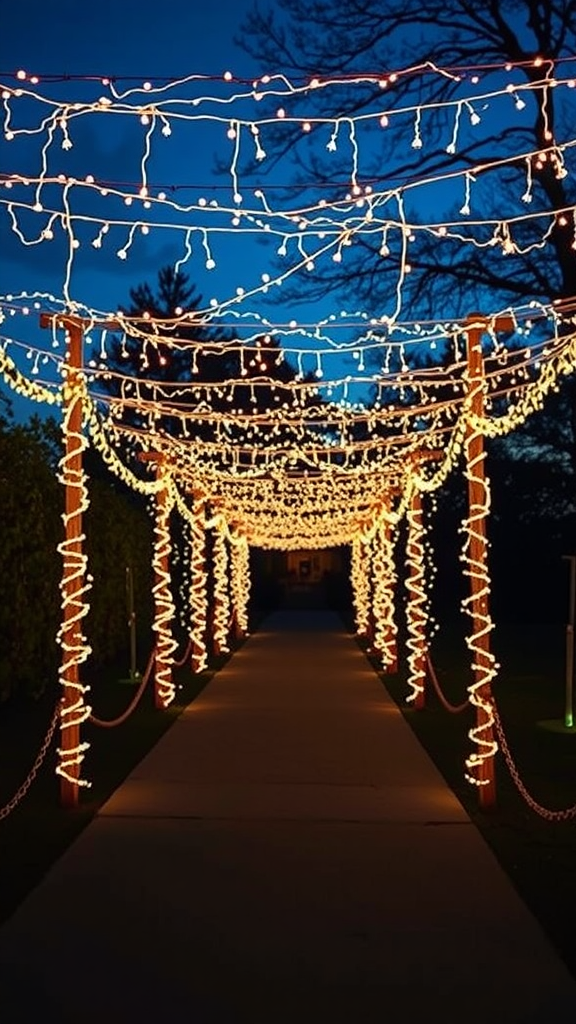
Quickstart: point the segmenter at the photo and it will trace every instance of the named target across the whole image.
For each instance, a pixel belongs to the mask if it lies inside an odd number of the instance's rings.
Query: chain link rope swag
[[[0,810],[0,821],[6,819],[16,808],[21,802],[27,794],[31,786],[35,780],[49,749],[59,720],[60,712],[60,706],[59,702],[55,709],[45,737],[38,754],[27,777],[12,797]]]
[[[576,803],[564,809],[553,810],[538,802],[532,795],[523,781],[509,746],[498,710],[493,699],[492,709],[499,746],[507,768],[519,794],[532,811],[545,820],[553,822],[564,822],[576,819]],[[447,699],[440,686],[431,658],[427,652],[426,656],[428,671],[428,676],[441,705],[446,711],[452,714],[462,713],[469,705],[468,699],[458,705],[454,705]]]

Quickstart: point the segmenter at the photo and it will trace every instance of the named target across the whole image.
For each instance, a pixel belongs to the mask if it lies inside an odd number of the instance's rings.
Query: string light
[[[207,624],[207,592],[205,538],[205,504],[203,495],[195,492],[192,499],[191,536],[190,630],[192,645],[192,670],[196,673],[202,672],[207,666],[206,632]]]
[[[228,588],[228,553],[224,525],[220,515],[216,520],[213,534],[214,600],[213,637],[217,653],[222,654],[230,653],[228,633],[230,614],[230,604]]]
[[[237,629],[240,636],[244,636],[248,630],[248,605],[250,590],[249,550],[246,538],[240,535],[231,534],[231,588],[233,611]]]
[[[71,491],[75,492],[75,499],[62,515],[67,537],[57,545],[63,567],[60,585],[62,616],[62,624],[56,637],[62,651],[62,659],[59,669],[62,697],[60,714],[62,746],[58,751],[59,758],[56,773],[71,783],[86,788],[91,784],[81,776],[81,768],[88,745],[85,741],[76,743],[73,738],[82,724],[89,718],[92,709],[84,699],[91,688],[79,681],[79,671],[90,655],[91,649],[83,633],[83,622],[89,611],[89,605],[86,596],[91,588],[91,578],[87,574],[87,557],[82,548],[85,537],[82,531],[82,518],[89,506],[86,475],[81,465],[81,456],[87,445],[85,437],[74,428],[78,406],[82,406],[84,387],[82,376],[70,373],[63,383],[63,399],[65,406],[62,431],[67,443],[59,464],[59,480]]]
[[[374,646],[381,656],[381,663],[384,671],[393,672],[397,670],[397,626],[395,620],[395,606],[394,599],[396,580],[396,572],[394,562],[394,537],[389,520],[384,516],[375,534],[373,541],[373,555],[372,562],[374,583],[373,596],[373,613],[375,626],[374,635]]]
[[[362,637],[366,636],[369,628],[370,600],[370,592],[368,576],[366,572],[366,563],[367,555],[363,541],[358,537],[353,540],[351,547],[351,579],[355,617],[356,633]]]
[[[466,767],[470,782],[485,786],[484,766],[494,755],[490,688],[497,667],[487,645],[492,626],[483,526],[490,504],[476,443],[486,437],[503,437],[520,426],[576,366],[575,308],[533,302],[508,310],[513,338],[509,349],[496,337],[497,312],[484,318],[492,349],[484,356],[484,379],[471,382],[459,339],[468,326],[459,321],[402,321],[415,244],[424,238],[439,246],[459,245],[495,260],[540,253],[558,232],[576,223],[573,204],[541,209],[538,174],[564,179],[576,139],[555,140],[549,119],[550,89],[569,104],[573,80],[562,77],[563,66],[548,64],[537,80],[482,89],[452,69],[424,65],[382,76],[321,77],[303,86],[278,75],[243,84],[227,73],[220,81],[198,76],[121,88],[109,79],[83,89],[83,99],[62,101],[24,71],[2,88],[4,138],[17,150],[21,142],[38,157],[34,174],[0,175],[0,213],[17,242],[27,248],[59,242],[64,252],[61,297],[32,290],[0,297],[0,318],[5,325],[44,311],[52,317],[52,351],[24,344],[8,331],[0,341],[0,372],[12,389],[27,397],[63,407],[68,451],[60,465],[61,480],[77,499],[78,525],[88,503],[85,476],[74,468],[89,440],[115,476],[154,504],[154,582],[157,696],[163,707],[174,699],[170,519],[173,510],[187,523],[192,547],[189,583],[190,627],[195,671],[205,668],[207,625],[206,529],[213,529],[213,641],[226,652],[231,608],[239,635],[247,632],[251,547],[289,551],[349,545],[357,633],[372,633],[386,670],[396,667],[394,546],[401,522],[407,523],[406,565],[409,701],[419,704],[424,688],[423,654],[427,640],[426,539],[420,504],[466,462],[467,481],[476,496],[462,525],[464,570],[474,593],[462,603],[473,624],[467,639],[475,675],[469,701],[480,713]],[[280,264],[226,286],[226,294],[191,312],[178,307],[166,318],[96,310],[77,291],[85,258],[128,262],[148,235],[177,241],[176,273],[198,261],[217,276],[222,243],[231,237],[263,239]],[[350,245],[368,244],[398,268],[389,308],[376,317],[364,310],[335,312],[311,323],[275,323],[251,305],[287,281],[345,261]],[[69,682],[90,653],[82,632],[90,582],[80,532],[68,515],[63,545],[63,685],[68,692],[62,727],[78,728],[89,715],[82,683]],[[391,183],[363,178],[368,129],[407,124],[424,159],[438,113],[451,129],[442,145],[455,159],[449,171]],[[231,149],[226,191],[161,185],[153,181],[153,149],[200,127],[213,129]],[[74,176],[61,172],[62,152],[74,147],[77,124],[84,119],[114,117],[139,133],[131,181],[99,180],[90,167]],[[263,164],[294,128],[335,158],[344,181],[318,191],[310,184],[287,190],[251,186],[247,163]],[[480,142],[482,126],[503,102],[520,116],[528,103],[544,116],[545,145],[537,150],[514,150],[471,166],[459,158],[469,136]],[[360,113],[321,117],[311,95],[379,81],[385,100]],[[473,216],[471,200],[509,169],[519,172],[518,211],[502,216]],[[403,76],[441,76],[453,84],[448,101],[398,106],[388,84]],[[59,314],[79,318],[92,347],[82,373],[68,374],[57,330]],[[412,212],[428,191],[441,184],[464,195],[459,218],[422,223]],[[78,742],[62,751],[58,772],[74,783],[88,744]],[[150,367],[189,355],[189,380],[153,379]],[[219,379],[203,380],[199,368],[207,357],[218,359]],[[153,479],[134,467],[138,454],[157,468]],[[147,379],[124,371],[134,353]],[[420,355],[442,352],[437,365],[424,367]],[[110,332],[119,343],[120,359],[110,360]],[[81,410],[82,432],[71,423],[70,409]]]
[[[447,78],[457,89],[448,99],[395,107],[393,92],[387,95],[387,106],[327,117],[282,109],[283,117],[268,111],[267,98],[276,105],[279,96],[310,104],[318,91],[329,94],[344,83],[338,76],[319,80],[318,89],[304,88],[282,76],[271,76],[266,83],[239,90],[233,76],[213,93],[203,91],[211,78],[190,75],[161,85],[117,91],[109,79],[106,95],[64,101],[50,96],[27,76],[15,87],[8,81],[1,85],[5,112],[4,134],[14,146],[21,140],[39,143],[39,172],[29,175],[10,174],[0,179],[9,198],[0,197],[14,232],[23,246],[45,244],[61,233],[68,248],[62,292],[70,304],[79,300],[72,293],[72,271],[82,261],[87,230],[93,247],[105,257],[106,245],[124,261],[140,233],[178,234],[184,255],[176,261],[179,270],[195,257],[194,237],[199,237],[208,269],[217,267],[213,245],[232,231],[265,238],[287,255],[287,269],[237,287],[200,312],[207,317],[227,313],[305,270],[314,271],[324,259],[343,260],[346,246],[392,235],[400,240],[396,303],[389,315],[393,322],[401,313],[407,276],[410,272],[409,241],[425,233],[443,241],[499,251],[504,255],[533,253],[545,244],[559,216],[571,216],[572,207],[533,210],[503,218],[470,219],[470,182],[525,165],[531,178],[521,199],[532,199],[531,174],[548,166],[559,180],[568,173],[564,160],[576,144],[573,138],[559,143],[552,137],[549,121],[549,93],[553,86],[556,98],[571,103],[573,78],[561,76],[564,65],[549,64],[528,81],[498,83],[494,89],[479,92],[476,81],[438,66],[417,65],[394,73],[397,78]],[[524,153],[511,151],[495,159],[478,159],[477,167],[461,166],[427,177],[414,178],[389,188],[373,181],[361,185],[362,147],[374,145],[368,132],[374,125],[415,119],[414,146],[425,149],[425,126],[441,116],[453,117],[452,135],[446,149],[456,156],[464,132],[461,115],[466,110],[472,131],[478,132],[481,119],[477,111],[508,100],[511,94],[519,116],[531,96],[540,107],[544,125],[544,146]],[[307,198],[311,189],[299,187],[301,201],[287,207],[274,200],[275,188],[242,189],[239,165],[240,141],[244,133],[252,139],[258,164],[267,158],[262,138],[274,128],[273,143],[278,145],[277,131],[291,131],[295,125],[311,131],[330,129],[327,152],[334,152],[341,129],[348,131],[350,165],[346,192],[335,200]],[[231,203],[201,195],[193,202],[181,202],[173,185],[166,190],[150,181],[149,169],[154,135],[158,130],[169,140],[176,124],[179,133],[203,127],[230,137],[233,145],[230,167]],[[71,131],[80,120],[95,117],[115,117],[145,126],[145,133],[138,132],[137,178],[129,183],[100,182],[92,172],[75,176],[51,172],[52,154],[60,130],[68,149],[73,145]],[[461,211],[465,221],[424,224],[407,216],[405,202],[412,193],[417,204],[421,193],[441,183],[464,183],[465,199]],[[525,224],[538,236],[523,246],[515,235]],[[345,79],[347,90],[361,87],[371,76],[359,75]],[[29,238],[20,221],[31,214],[39,230]],[[14,113],[24,108],[34,113],[23,128],[16,124]],[[122,202],[126,217],[95,212],[107,206],[116,210]],[[42,198],[46,192],[57,205],[53,208]],[[255,111],[239,114],[253,103]]]
[[[154,543],[152,564],[154,575],[153,592],[155,612],[152,628],[156,635],[155,680],[157,699],[162,707],[168,707],[174,699],[176,691],[172,678],[172,667],[177,644],[171,633],[171,624],[175,618],[175,609],[171,589],[171,580],[169,566],[171,548],[170,529],[170,516],[174,501],[168,474],[164,466],[159,466],[158,476],[163,485],[157,492],[154,522]]]
[[[427,623],[427,596],[425,584],[425,530],[422,517],[421,498],[419,491],[413,490],[406,516],[407,522],[406,563],[408,573],[405,581],[407,592],[406,614],[408,658],[408,684],[410,690],[406,702],[419,704],[424,694],[426,675]]]

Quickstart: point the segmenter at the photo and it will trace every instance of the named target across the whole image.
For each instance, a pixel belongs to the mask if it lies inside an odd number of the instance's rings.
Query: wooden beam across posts
[[[82,396],[77,386],[82,372],[84,321],[74,316],[40,314],[41,328],[57,327],[66,330],[67,345],[66,356],[67,373],[62,390],[64,453],[62,464],[62,479],[64,487],[64,519],[65,537],[61,549],[63,553],[62,598],[62,620],[59,638],[62,651],[60,678],[62,689],[60,708],[60,759],[58,771],[60,778],[60,799],[62,806],[70,808],[78,805],[80,769],[83,755],[81,746],[80,723],[84,719],[83,698],[79,676],[79,662],[74,653],[83,646],[82,619],[77,616],[85,586],[83,551],[81,484],[83,479],[82,446],[78,439],[82,433]]]
[[[495,742],[491,713],[487,709],[492,703],[490,677],[494,662],[491,650],[490,633],[486,626],[489,619],[489,596],[486,584],[488,579],[486,523],[487,513],[486,505],[487,485],[484,465],[485,455],[483,435],[468,422],[466,430],[465,445],[468,485],[468,514],[470,526],[468,556],[470,587],[470,612],[472,625],[475,689],[478,700],[476,706],[476,732],[484,743],[491,745]],[[480,314],[473,313],[466,318],[465,328],[467,348],[468,391],[472,416],[481,420],[484,413],[484,367],[482,351],[482,337],[487,330],[506,331],[515,329],[511,316],[488,318]],[[494,766],[494,753],[478,761],[476,775],[479,785],[479,803],[482,808],[487,809],[494,806],[496,801]]]

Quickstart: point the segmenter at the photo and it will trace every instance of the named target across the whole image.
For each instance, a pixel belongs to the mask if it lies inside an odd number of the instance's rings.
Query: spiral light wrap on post
[[[213,557],[214,563],[214,639],[220,653],[229,653],[229,646],[228,629],[230,617],[230,601],[228,587],[228,553],[224,531],[219,522],[214,529]]]
[[[234,610],[237,627],[240,634],[244,635],[248,629],[248,604],[251,584],[249,566],[249,549],[246,538],[236,536],[232,538],[231,559],[231,586]]]
[[[241,547],[241,570],[242,592],[242,599],[240,607],[240,624],[243,632],[247,632],[249,627],[248,608],[251,590],[250,557],[250,550],[247,539],[243,537]]]
[[[366,636],[369,626],[369,580],[366,563],[367,555],[367,545],[358,537],[351,545],[351,580],[355,618],[356,633],[360,636]]]
[[[170,526],[170,515],[173,504],[173,496],[169,481],[165,477],[165,485],[157,494],[156,510],[154,528],[154,544],[152,565],[155,579],[153,590],[155,616],[152,628],[157,635],[155,669],[155,683],[157,699],[163,708],[168,707],[175,698],[175,687],[172,680],[172,667],[177,644],[172,635],[171,626],[175,616],[175,608],[172,595],[170,571],[168,567],[171,549]]]
[[[467,457],[466,479],[477,488],[477,493],[482,495],[481,500],[470,507],[470,515],[464,519],[461,529],[465,536],[462,557],[465,566],[463,574],[474,582],[473,593],[462,600],[462,610],[474,620],[474,616],[480,620],[480,628],[466,637],[466,642],[472,654],[472,669],[475,674],[475,681],[468,688],[471,704],[482,711],[484,721],[470,729],[469,736],[476,748],[466,760],[466,779],[479,787],[488,783],[481,777],[482,763],[494,757],[498,747],[492,736],[494,721],[491,693],[491,684],[497,673],[497,664],[491,651],[482,643],[490,635],[494,627],[489,611],[490,580],[486,563],[487,541],[484,532],[483,525],[490,508],[490,490],[488,481],[479,469],[483,467],[484,453],[482,448],[475,458],[471,457],[470,450],[478,430],[475,424],[470,430],[466,445]],[[482,381],[476,385],[482,389]]]
[[[422,520],[421,497],[418,491],[414,490],[407,512],[408,534],[406,548],[406,564],[409,572],[406,579],[407,599],[406,605],[408,662],[409,673],[407,682],[411,690],[406,699],[408,703],[416,701],[424,694],[426,674],[427,625],[428,623],[425,566],[424,526]]]
[[[392,669],[396,667],[397,657],[397,627],[395,621],[394,591],[396,580],[396,576],[393,553],[394,547],[391,525],[384,519],[380,524],[375,534],[372,544],[373,555],[372,562],[374,585],[373,605],[375,625],[374,643],[381,656],[381,664],[384,669]]]
[[[91,715],[91,707],[85,703],[85,695],[91,687],[79,683],[78,667],[86,661],[91,651],[82,630],[83,621],[90,608],[85,596],[91,588],[91,579],[86,575],[87,557],[82,548],[85,538],[81,528],[82,518],[89,505],[86,476],[80,462],[80,469],[73,468],[87,446],[86,437],[71,428],[71,421],[78,412],[78,402],[82,406],[85,391],[83,382],[78,377],[74,383],[66,383],[63,387],[66,403],[61,430],[67,441],[67,450],[59,462],[59,480],[69,492],[75,492],[74,512],[65,511],[62,516],[67,538],[58,545],[58,552],[62,555],[63,566],[60,588],[62,603],[63,622],[56,637],[63,653],[59,674],[62,691],[60,710],[61,734],[63,738],[67,730],[79,727]],[[64,742],[58,750],[59,762],[55,772],[75,785],[87,787],[90,783],[80,777],[80,768],[89,745],[85,742],[69,745]]]
[[[193,499],[192,517],[190,521],[191,531],[191,570],[190,593],[190,633],[192,645],[192,671],[197,673],[203,671],[207,665],[206,631],[207,627],[207,585],[205,541],[205,503],[202,497],[195,495]]]

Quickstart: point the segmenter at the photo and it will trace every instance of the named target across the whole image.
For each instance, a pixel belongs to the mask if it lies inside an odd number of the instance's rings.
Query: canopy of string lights
[[[573,62],[539,65],[537,57],[529,80],[516,67],[456,69],[425,65],[378,76],[321,77],[297,84],[278,73],[249,82],[192,75],[175,81],[124,83],[108,79],[43,79],[22,71],[1,84],[4,142],[24,169],[0,175],[0,227],[9,243],[53,253],[62,266],[61,291],[46,291],[32,273],[20,289],[1,296],[0,366],[6,382],[23,396],[61,409],[65,446],[60,471],[68,496],[65,518],[62,645],[63,729],[60,775],[77,790],[85,747],[77,732],[90,713],[79,672],[90,651],[82,632],[89,591],[81,521],[90,497],[81,454],[92,444],[114,474],[153,502],[155,520],[156,692],[162,706],[174,698],[171,670],[176,646],[170,630],[175,608],[169,582],[170,514],[176,509],[191,531],[190,628],[195,670],[204,668],[209,639],[226,651],[231,609],[239,632],[246,630],[250,548],[313,549],[349,544],[358,632],[370,634],[386,668],[395,664],[395,535],[406,519],[410,701],[419,702],[424,688],[427,614],[425,526],[421,502],[463,466],[471,499],[463,527],[474,678],[469,697],[479,712],[466,772],[473,783],[489,789],[494,749],[490,688],[496,669],[488,640],[491,628],[484,523],[491,499],[483,468],[483,438],[508,435],[536,411],[576,364],[575,306],[569,297],[549,303],[536,299],[467,316],[416,320],[407,300],[412,246],[425,234],[439,247],[460,245],[496,261],[541,252],[558,231],[570,232],[576,250],[575,207],[541,208],[533,178],[543,168],[560,183],[568,174],[575,138],[558,139],[546,128],[551,92],[573,111]],[[90,269],[125,265],[144,243],[161,249],[167,238],[177,254],[173,272],[213,273],[223,291],[192,311],[178,307],[161,317],[146,308],[134,313],[91,305]],[[314,321],[270,314],[285,285],[304,291],[323,266],[345,266],[351,252],[376,238],[381,258],[397,269],[387,310],[330,310]],[[393,183],[363,175],[363,151],[374,156],[377,134],[409,124],[412,150],[425,148],[427,135],[445,132],[444,149],[455,161],[447,170]],[[507,148],[471,162],[458,160],[459,153],[489,117],[520,116],[525,109],[541,111],[546,145],[537,151]],[[221,180],[210,188],[181,180],[156,185],[151,173],[158,148],[174,145],[176,154],[204,147],[213,136],[230,151]],[[340,180],[291,186],[277,179],[283,162],[274,156],[297,131],[335,163]],[[83,126],[100,131],[109,124],[133,145],[133,180],[115,180],[84,164]],[[522,169],[521,212],[474,210],[474,191],[511,168]],[[394,86],[406,78],[450,81],[450,98],[420,104],[395,103]],[[216,277],[227,244],[244,245],[249,256],[236,272],[242,284]],[[457,218],[429,217],[436,188],[462,198]],[[208,638],[205,531],[213,531],[213,620]],[[336,112],[342,89],[371,95],[354,114]],[[318,114],[313,98],[330,95],[334,112]],[[74,153],[73,172],[60,167]],[[269,179],[262,171],[273,160]]]

